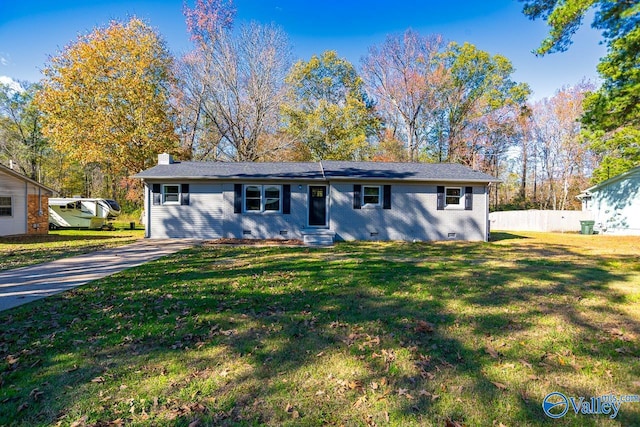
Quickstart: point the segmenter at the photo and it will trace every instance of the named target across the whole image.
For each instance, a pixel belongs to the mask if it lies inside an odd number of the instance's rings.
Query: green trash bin
[[[581,225],[581,234],[588,235],[592,235],[595,222],[596,221],[592,221],[588,220],[586,221],[580,221]]]

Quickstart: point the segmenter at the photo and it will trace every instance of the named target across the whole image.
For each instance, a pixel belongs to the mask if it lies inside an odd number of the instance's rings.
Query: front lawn
[[[33,235],[0,237],[0,271],[50,261],[57,259],[132,243],[144,237],[144,230],[124,230],[120,229],[115,231],[77,230],[61,230],[51,231],[45,235]]]
[[[640,403],[623,403],[616,417],[568,413],[554,422],[543,413],[541,403],[546,394],[557,390],[567,396],[640,395],[640,239],[568,234],[502,234],[490,243],[343,243],[328,249],[208,246],[191,249],[68,292],[0,313],[0,425],[162,425],[432,425],[436,426],[613,425],[640,425]]]

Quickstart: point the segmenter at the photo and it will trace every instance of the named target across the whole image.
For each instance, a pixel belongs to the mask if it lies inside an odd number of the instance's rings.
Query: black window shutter
[[[356,209],[361,209],[361,187],[363,187],[359,184],[354,184],[353,189],[353,208]]]
[[[473,188],[471,187],[466,187],[465,190],[465,210],[472,210],[473,208]]]
[[[437,189],[437,210],[443,210],[445,206],[445,187],[443,186],[438,186]]]
[[[189,205],[190,203],[189,188],[189,184],[181,184],[181,205]]]
[[[161,203],[161,185],[159,184],[153,184],[152,186],[153,200],[153,205],[160,205]]]
[[[234,213],[238,214],[242,212],[242,184],[234,184]]]
[[[391,209],[391,185],[384,185],[383,188],[383,209]]]
[[[290,184],[285,184],[284,186],[283,184],[282,206],[282,210],[283,214],[290,214],[291,188]]]

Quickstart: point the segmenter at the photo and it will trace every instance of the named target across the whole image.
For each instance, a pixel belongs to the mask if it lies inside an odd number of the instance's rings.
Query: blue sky
[[[607,49],[599,43],[600,35],[589,27],[591,19],[587,20],[574,38],[574,43],[568,52],[538,58],[531,53],[545,36],[547,29],[543,22],[529,20],[521,14],[522,4],[515,0],[370,0],[366,1],[334,0],[300,1],[290,0],[235,0],[238,21],[254,21],[279,24],[289,36],[296,59],[307,59],[326,50],[334,50],[358,67],[369,46],[382,43],[387,34],[398,33],[410,28],[426,35],[436,33],[451,41],[470,42],[480,49],[509,58],[516,69],[514,80],[531,84],[534,99],[550,96],[563,85],[574,85],[584,78],[596,80],[596,65]],[[76,39],[78,35],[106,25],[112,19],[123,20],[135,15],[147,21],[162,34],[172,52],[177,55],[191,48],[182,12],[183,0],[130,1],[122,0],[0,0],[0,75],[20,80],[37,81],[48,57]]]

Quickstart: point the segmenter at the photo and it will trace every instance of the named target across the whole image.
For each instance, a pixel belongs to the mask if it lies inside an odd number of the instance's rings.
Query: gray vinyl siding
[[[360,209],[353,209],[353,182],[347,183],[335,183],[331,184],[330,229],[336,232],[336,238],[340,240],[381,240],[430,241],[447,239],[481,241],[486,239],[486,200],[485,187],[473,186],[473,210],[464,210],[464,202],[461,209],[453,209],[437,210],[437,185],[413,184],[391,184],[391,209],[364,206]],[[363,185],[378,185],[378,183],[358,182]]]
[[[595,222],[595,229],[601,233],[627,235],[640,235],[640,168],[637,168],[619,179],[614,178],[598,186],[592,192],[592,202],[593,218]]]
[[[190,184],[190,202],[189,206],[171,205],[153,205],[153,198],[149,191],[145,201],[149,207],[147,236],[151,238],[189,238],[212,239],[223,237],[260,239],[275,238],[303,239],[303,230],[308,230],[308,185],[326,185],[328,190],[328,228],[336,233],[336,240],[383,240],[428,241],[449,239],[479,241],[487,239],[487,202],[486,185],[434,183],[428,184],[360,181],[356,182],[328,181],[277,182],[278,185],[291,184],[290,214],[266,212],[256,213],[234,213],[234,183],[263,185],[269,183],[264,181],[228,181],[211,182],[194,181],[179,181]],[[364,206],[360,209],[353,209],[353,183],[364,185],[380,185],[382,198],[382,186],[391,184],[391,209]],[[437,210],[437,185],[462,187],[473,186],[473,210],[464,210],[464,201],[460,209]],[[154,183],[171,183],[166,181],[150,181],[146,183],[150,191]]]
[[[146,204],[150,207],[150,217],[149,238],[186,238],[213,239],[223,237],[224,223],[224,204],[222,188],[222,184],[180,182],[189,183],[190,205],[153,205],[151,196],[151,202]],[[153,188],[150,183],[149,188]]]
[[[12,198],[12,216],[0,216],[0,236],[19,234],[25,234],[27,231],[27,215],[26,211],[28,187],[33,187],[24,181],[0,172],[0,196]]]

